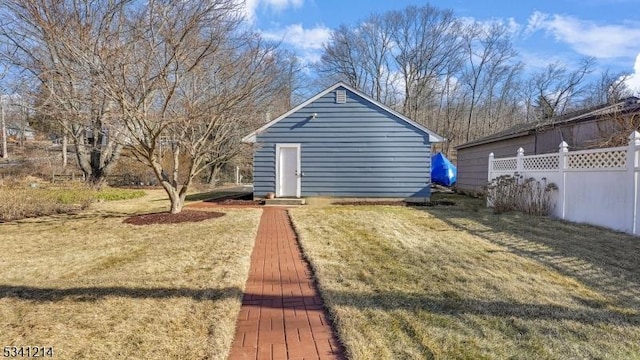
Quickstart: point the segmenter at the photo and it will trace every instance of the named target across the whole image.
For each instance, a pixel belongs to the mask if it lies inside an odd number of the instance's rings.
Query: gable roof
[[[373,105],[389,113],[410,125],[428,136],[430,142],[440,142],[445,141],[443,137],[386,106],[377,101],[374,100],[365,94],[341,82],[338,82],[290,110],[273,120],[267,123],[261,127],[243,138],[241,142],[250,143],[255,143],[257,135],[261,133],[278,122],[296,112],[334,90],[340,87],[342,87],[362,98]]]
[[[541,132],[559,125],[566,125],[594,120],[612,114],[623,114],[636,112],[640,112],[640,98],[632,96],[621,100],[613,104],[607,103],[571,112],[550,118],[523,124],[519,124],[507,129],[485,137],[456,146],[455,149],[461,149],[503,140],[524,136],[537,132]]]

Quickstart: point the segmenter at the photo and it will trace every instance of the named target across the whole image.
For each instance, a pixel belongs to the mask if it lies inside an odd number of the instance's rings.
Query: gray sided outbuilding
[[[622,134],[622,140],[626,143],[628,135],[640,118],[640,98],[634,97],[629,97],[613,103],[607,103],[530,123],[520,124],[492,135],[457,146],[457,166],[458,174],[456,187],[460,190],[472,192],[484,191],[488,181],[488,174],[489,154],[493,153],[496,158],[516,156],[518,149],[522,148],[526,155],[546,154],[559,151],[560,142],[566,142],[572,151],[585,149],[620,145],[607,143]]]
[[[418,201],[428,200],[430,196],[431,144],[443,139],[438,135],[343,83],[337,83],[245,137],[243,141],[256,144],[254,156],[254,197],[261,198],[271,191],[278,197],[299,197],[312,196],[405,198]]]

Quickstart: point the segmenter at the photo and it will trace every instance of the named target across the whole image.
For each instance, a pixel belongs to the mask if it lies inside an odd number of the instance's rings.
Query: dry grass
[[[234,328],[260,215],[259,209],[225,210],[226,216],[202,222],[168,225],[134,226],[122,223],[127,214],[164,210],[168,202],[161,191],[150,191],[145,198],[99,203],[90,212],[26,220],[0,224],[0,316],[2,323],[0,346],[53,346],[57,358],[128,359],[174,358],[179,359],[225,359],[234,335]]]
[[[69,213],[89,208],[95,201],[108,201],[132,199],[141,197],[145,195],[144,191],[138,190],[112,188],[106,187],[99,191],[89,188],[85,184],[77,182],[70,182],[62,184],[51,184],[32,177],[17,180],[13,179],[8,181],[0,180],[0,221],[8,221],[26,218]]]
[[[479,201],[447,196],[459,204],[421,209],[385,206],[329,206],[322,208],[298,208],[291,212],[305,252],[316,272],[321,290],[350,356],[354,359],[596,359],[640,359],[640,244],[638,238],[598,228],[512,213],[495,215]]]

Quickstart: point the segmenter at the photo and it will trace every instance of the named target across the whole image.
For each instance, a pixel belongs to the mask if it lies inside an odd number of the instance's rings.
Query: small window
[[[347,103],[346,102],[346,90],[336,90],[336,103],[341,104]]]

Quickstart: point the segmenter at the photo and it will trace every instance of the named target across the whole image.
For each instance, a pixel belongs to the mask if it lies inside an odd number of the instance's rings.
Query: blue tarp
[[[457,169],[442,153],[438,153],[432,157],[432,161],[431,180],[433,183],[445,186],[451,186],[455,184],[457,180]]]

